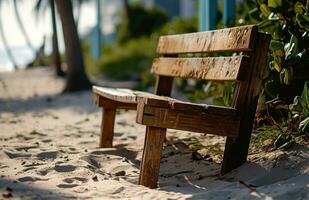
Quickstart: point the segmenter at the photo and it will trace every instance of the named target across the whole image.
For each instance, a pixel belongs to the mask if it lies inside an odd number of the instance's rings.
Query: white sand
[[[192,160],[192,152],[188,147],[191,138],[195,137],[205,145],[211,145],[223,149],[225,138],[171,130],[168,131],[168,141],[163,151],[158,189],[150,189],[137,185],[144,133],[145,127],[135,124],[135,112],[120,112],[116,119],[114,144],[115,148],[105,149],[99,149],[98,144],[101,116],[101,111],[93,105],[91,91],[72,94],[59,95],[64,84],[61,79],[55,79],[50,68],[41,68],[9,73],[0,73],[0,199],[4,199],[12,195],[11,199],[160,199],[289,199],[309,199],[309,159],[308,143],[301,141],[302,145],[298,145],[287,151],[262,152],[249,156],[251,161],[224,177],[218,177],[220,156],[211,156],[214,161],[198,160]],[[202,153],[209,153],[207,149]]]

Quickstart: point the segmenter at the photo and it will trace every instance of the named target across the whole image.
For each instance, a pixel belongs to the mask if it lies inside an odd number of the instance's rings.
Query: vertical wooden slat
[[[101,148],[111,148],[112,146],[114,132],[114,128],[115,120],[116,110],[112,108],[103,108],[103,112],[101,128],[100,147]]]
[[[251,58],[248,68],[252,69],[248,75],[246,80],[240,83],[236,90],[238,94],[234,103],[235,108],[240,111],[241,118],[240,123],[240,129],[239,134],[237,138],[227,137],[225,148],[221,171],[222,175],[238,167],[242,164],[245,163],[247,158],[250,140],[258,99],[261,88],[262,82],[260,74],[266,66],[267,60],[267,56],[268,48],[270,40],[270,36],[266,34],[259,33],[256,41],[256,46]]]
[[[166,128],[159,128],[147,126],[146,129],[143,154],[140,170],[139,184],[148,187],[153,188],[157,187],[157,183],[159,174],[160,167],[160,163],[162,147],[164,140],[166,136]],[[173,79],[172,77],[158,76],[156,84],[155,93],[158,95],[170,96],[171,94]]]
[[[162,76],[158,76],[157,79],[155,87],[155,94],[162,96],[171,96],[172,87],[173,81],[173,77]]]

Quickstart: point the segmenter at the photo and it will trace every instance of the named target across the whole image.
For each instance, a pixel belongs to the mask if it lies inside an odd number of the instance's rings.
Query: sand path
[[[208,156],[202,159],[192,155],[192,150],[188,147],[198,141],[205,146],[210,145],[220,152],[224,145],[224,138],[209,135],[195,134],[171,130],[168,131],[168,141],[163,151],[159,184],[159,188],[153,190],[137,185],[144,133],[145,127],[135,124],[135,116],[133,111],[127,112],[122,111],[117,115],[116,122],[114,144],[115,148],[103,149],[98,148],[98,144],[101,116],[101,111],[93,105],[91,91],[60,95],[64,82],[60,79],[55,79],[51,68],[39,68],[28,70],[24,70],[13,73],[0,73],[0,198],[27,199],[309,199],[309,156],[308,145],[298,145],[288,151],[276,151],[269,153],[263,152],[250,156],[250,162],[224,177],[218,177],[220,156],[212,155],[209,149],[204,150]]]

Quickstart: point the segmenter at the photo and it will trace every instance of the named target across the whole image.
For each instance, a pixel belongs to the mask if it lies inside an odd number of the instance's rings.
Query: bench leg
[[[115,109],[107,108],[103,108],[102,120],[101,129],[100,148],[108,148],[112,147],[113,138],[114,132],[114,128],[116,111]]]
[[[166,133],[166,128],[147,127],[146,130],[145,140],[142,160],[140,170],[139,184],[150,188],[156,188],[159,174],[160,164],[161,154],[162,148]]]

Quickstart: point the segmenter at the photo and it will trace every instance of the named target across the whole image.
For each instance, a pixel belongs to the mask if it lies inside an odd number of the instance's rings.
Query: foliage
[[[103,56],[98,62],[101,71],[103,71],[105,76],[113,79],[124,80],[136,80],[140,79],[140,74],[148,71],[149,69],[150,63],[154,56],[155,43],[147,38],[140,38],[138,39],[131,40],[121,45],[105,46],[103,50]]]
[[[253,129],[252,137],[251,141],[253,146],[257,149],[266,148],[265,150],[269,148],[272,148],[273,146],[274,141],[280,136],[281,132],[276,126],[269,126],[265,125],[259,127],[254,130]]]
[[[290,109],[292,112],[294,118],[299,119],[300,123],[299,124],[299,129],[300,131],[305,133],[309,133],[309,81],[307,82],[306,82],[301,96],[296,96],[294,100],[294,103],[290,105]]]
[[[140,81],[139,89],[147,89],[147,87],[154,85],[154,77],[149,73],[152,60],[155,56],[155,50],[158,39],[161,35],[182,33],[189,32],[193,32],[197,30],[197,22],[196,18],[192,19],[183,19],[175,18],[174,20],[165,24],[160,28],[154,31],[151,35],[146,37],[132,38],[128,39],[126,42],[110,45],[104,45],[103,50],[103,56],[97,61],[91,60],[89,53],[89,48],[88,44],[84,42],[83,45],[88,72],[95,74],[101,73],[108,78],[118,80],[136,80]]]
[[[244,23],[258,23],[261,31],[271,33],[272,39],[270,46],[270,57],[268,78],[265,85],[265,92],[270,98],[274,98],[279,95],[283,99],[289,102],[296,95],[301,93],[301,90],[305,80],[309,78],[308,75],[309,55],[308,56],[309,38],[308,32],[309,30],[309,0],[270,0],[266,1],[262,0],[248,0],[245,1],[246,7],[252,8],[244,17],[241,22]]]
[[[118,34],[117,36],[118,42],[123,43],[133,38],[137,38],[146,36],[150,36],[153,32],[160,28],[163,24],[167,23],[168,19],[166,14],[156,7],[148,9],[145,9],[142,5],[138,4],[134,4],[127,7],[127,13],[122,15],[121,23],[118,25],[117,30]]]

